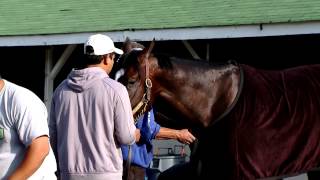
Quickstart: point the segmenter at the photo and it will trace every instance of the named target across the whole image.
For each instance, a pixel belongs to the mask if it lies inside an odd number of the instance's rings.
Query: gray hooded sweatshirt
[[[67,79],[62,82],[57,88],[54,93],[51,106],[49,126],[50,130],[50,140],[58,160],[60,171],[61,179],[96,180],[122,179],[122,155],[120,147],[121,144],[133,144],[135,141],[135,128],[129,97],[126,88],[121,84],[113,80],[101,68],[95,67],[78,70],[72,70]]]

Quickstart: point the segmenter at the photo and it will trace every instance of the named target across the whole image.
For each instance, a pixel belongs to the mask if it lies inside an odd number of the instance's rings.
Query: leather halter
[[[154,46],[154,40],[153,40],[150,45],[146,54],[144,55],[143,59],[145,62],[145,92],[142,98],[138,104],[132,110],[134,115],[139,112],[139,113],[134,120],[135,124],[137,122],[138,118],[142,115],[147,111],[147,107],[150,102],[151,96],[152,81],[151,80],[149,77],[149,63],[148,59],[152,50]]]
[[[150,98],[151,94],[152,82],[150,78],[149,77],[149,64],[148,59],[153,48],[154,44],[154,39],[153,39],[147,52],[145,55],[143,60],[145,61],[145,74],[146,72],[145,79],[145,92],[142,98],[138,104],[134,107],[132,111],[134,116],[142,106],[142,110],[139,113],[134,120],[135,125],[136,124],[140,116],[144,114],[145,113],[147,109],[147,105],[149,104],[151,97]],[[124,179],[128,179],[129,172],[130,170],[132,155],[131,145],[129,145],[128,148],[128,156],[126,164],[127,171],[124,174]]]

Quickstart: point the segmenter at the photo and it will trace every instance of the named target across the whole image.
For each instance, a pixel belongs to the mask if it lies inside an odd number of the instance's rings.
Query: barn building
[[[3,0],[0,3],[0,52],[1,56],[0,73],[6,79],[21,85],[34,91],[49,107],[52,93],[54,89],[66,76],[71,69],[77,65],[83,51],[83,43],[88,36],[95,33],[103,33],[109,35],[115,42],[118,47],[128,37],[133,40],[138,41],[146,45],[154,38],[156,40],[155,51],[168,53],[176,56],[200,59],[204,61],[223,62],[231,59],[243,63],[249,64],[259,68],[272,69],[278,69],[305,64],[319,63],[318,47],[320,47],[320,1],[312,0],[273,0],[269,1],[255,0],[234,0],[230,1],[222,0],[217,1],[201,0],[151,0],[147,1],[111,0],[107,1],[101,0],[90,1],[78,0],[57,0],[53,1],[31,0],[27,1]]]

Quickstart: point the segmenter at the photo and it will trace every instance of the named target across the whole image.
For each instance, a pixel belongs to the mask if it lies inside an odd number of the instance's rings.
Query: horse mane
[[[160,68],[165,69],[171,69],[173,68],[172,61],[172,57],[168,56],[170,55],[165,54],[157,53],[159,54],[154,54],[154,58],[155,56],[157,60],[160,67]]]
[[[174,56],[163,53],[153,53],[152,56],[156,58],[158,62],[159,67],[162,69],[173,69],[173,61],[176,62],[183,64],[190,64],[195,67],[200,67],[206,69],[210,68],[219,69],[225,68],[225,66],[232,64],[237,65],[238,63],[234,61],[222,62],[216,62],[208,61],[201,59],[194,59],[188,58],[190,59],[176,57]],[[123,48],[124,52],[128,52],[121,57],[116,64],[116,67],[112,68],[115,69],[126,68],[133,65],[136,67],[139,66],[138,61],[138,56],[142,53],[145,46],[137,42],[131,41],[128,37],[124,43],[124,44]]]
[[[157,58],[159,66],[163,69],[172,69],[173,67],[172,61],[173,63],[173,61],[191,64],[192,66],[199,67],[210,68],[219,69],[223,68],[228,65],[232,64],[237,65],[238,63],[234,60],[230,60],[226,62],[212,62],[204,60],[194,59],[181,58],[162,53],[155,53],[154,56],[155,57]]]
[[[174,56],[164,53],[153,53],[152,56],[156,58],[159,66],[161,69],[165,69],[172,70],[173,68],[173,62],[175,62],[181,64],[188,64],[193,67],[197,67],[205,69],[212,69],[210,68],[218,69],[222,69],[231,64],[236,64],[238,63],[234,61],[222,62],[214,62],[198,59],[186,58],[182,58]],[[121,68],[126,68],[130,66],[134,66],[134,67],[138,68],[139,64],[138,59],[139,55],[144,51],[140,50],[145,46],[137,46],[141,44],[132,44],[131,42],[129,49],[131,48],[131,52],[130,50],[129,53],[123,55],[117,62],[114,68],[112,69],[117,70]],[[133,49],[137,47],[141,48],[141,49]]]

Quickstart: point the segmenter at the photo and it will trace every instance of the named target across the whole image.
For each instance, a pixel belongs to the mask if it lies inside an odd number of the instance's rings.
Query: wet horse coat
[[[169,110],[165,107],[170,107],[186,121],[201,123],[204,127],[195,127],[199,141],[198,146],[191,159],[191,166],[197,171],[184,171],[189,179],[193,175],[201,179],[226,179],[243,180],[275,176],[280,176],[305,172],[318,166],[320,161],[320,96],[318,92],[320,88],[320,65],[303,66],[279,71],[271,71],[259,70],[246,65],[235,66],[228,64],[219,67],[199,62],[193,62],[175,58],[167,58],[171,61],[160,61],[159,57],[144,58],[143,51],[130,56],[124,75],[121,79],[122,83],[127,86],[132,105],[137,105],[137,100],[143,97],[144,81],[147,73],[145,60],[150,61],[150,78],[153,84],[151,92],[151,102],[157,107],[160,97],[165,105],[157,109],[161,114]],[[236,95],[233,101],[233,95],[228,87],[232,87]],[[204,107],[207,111],[203,111],[200,107]],[[234,88],[238,83],[240,88]],[[174,174],[175,179],[178,174]]]

